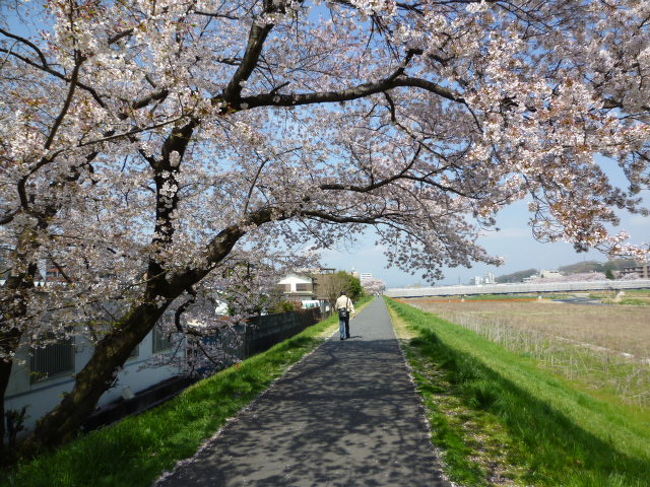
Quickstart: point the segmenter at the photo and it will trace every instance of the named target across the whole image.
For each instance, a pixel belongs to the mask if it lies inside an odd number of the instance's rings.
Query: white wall
[[[312,279],[308,277],[302,276],[295,274],[290,274],[278,282],[281,285],[290,285],[290,289],[289,292],[296,292],[296,284],[312,284]]]
[[[83,368],[92,355],[92,344],[78,337],[75,341],[75,349],[74,372],[34,383],[30,383],[29,357],[27,350],[20,351],[16,357],[5,397],[5,410],[11,409],[18,410],[28,405],[25,426],[29,429],[33,428],[37,420],[59,403],[63,393],[71,390],[74,381],[73,376]],[[171,377],[177,376],[182,372],[178,366],[153,366],[142,367],[153,355],[153,342],[152,333],[149,333],[139,345],[139,352],[137,356],[129,359],[119,374],[116,384],[101,396],[98,405],[103,406],[121,397],[124,388],[128,386],[134,394]],[[22,359],[24,364],[16,363]]]

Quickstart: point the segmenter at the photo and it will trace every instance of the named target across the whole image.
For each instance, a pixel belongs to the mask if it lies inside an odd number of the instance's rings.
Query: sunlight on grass
[[[254,356],[190,387],[175,398],[156,408],[83,436],[56,451],[22,464],[13,472],[0,477],[0,485],[22,487],[148,486],[164,471],[172,469],[178,460],[192,456],[199,446],[221,428],[229,418],[248,405],[290,367],[316,348],[338,328],[337,316],[332,316],[264,352]],[[357,307],[361,310],[373,298],[364,298]]]
[[[406,342],[406,351],[414,370],[417,384],[429,411],[434,441],[443,451],[450,477],[467,485],[526,485],[583,487],[624,485],[628,487],[647,486],[647,473],[650,469],[650,424],[630,410],[578,390],[570,383],[538,367],[538,361],[508,351],[471,331],[404,304],[389,301],[389,306],[415,336]]]

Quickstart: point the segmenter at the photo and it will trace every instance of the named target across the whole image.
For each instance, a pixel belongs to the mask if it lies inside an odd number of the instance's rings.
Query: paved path
[[[236,421],[229,423],[219,435],[189,462],[179,467],[169,476],[158,482],[157,487],[206,486],[232,487],[249,486],[262,487],[307,486],[428,487],[449,486],[441,479],[439,464],[432,451],[418,396],[415,392],[392,330],[388,313],[383,300],[377,299],[351,321],[351,340],[339,341],[338,334],[293,368]]]

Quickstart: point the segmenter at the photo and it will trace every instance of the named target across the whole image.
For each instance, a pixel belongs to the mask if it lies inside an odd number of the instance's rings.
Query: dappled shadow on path
[[[158,485],[167,487],[185,485],[206,486],[364,486],[373,487],[388,486],[431,487],[449,485],[440,478],[440,469],[429,441],[420,404],[409,379],[396,340],[379,337],[341,341],[336,338],[326,343],[312,355],[295,367],[248,410],[227,426],[222,433],[190,463],[182,466]]]

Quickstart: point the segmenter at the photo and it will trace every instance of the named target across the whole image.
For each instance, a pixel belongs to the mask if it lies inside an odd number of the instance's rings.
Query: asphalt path
[[[250,486],[260,487],[305,486],[429,487],[450,486],[442,477],[439,463],[433,452],[420,400],[415,391],[393,332],[386,307],[382,299],[377,299],[350,322],[351,339],[340,341],[337,334],[295,366],[254,403],[212,439],[191,459],[179,463],[174,470],[157,481],[156,487],[207,486],[231,487]]]

